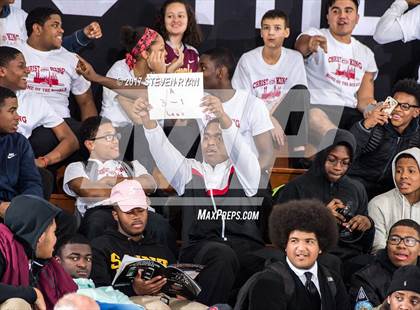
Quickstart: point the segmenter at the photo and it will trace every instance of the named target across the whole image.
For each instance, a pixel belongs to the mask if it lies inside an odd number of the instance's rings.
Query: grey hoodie
[[[400,193],[395,182],[395,173],[396,159],[402,154],[410,154],[415,160],[420,168],[420,149],[416,147],[413,147],[397,154],[393,160],[392,165],[392,172],[394,179],[395,188],[383,194],[374,197],[368,204],[368,212],[370,217],[374,220],[376,229],[373,247],[373,253],[381,249],[385,248],[388,234],[390,229],[393,224],[402,219],[411,219],[419,223],[420,223],[420,202],[411,205],[405,196]]]

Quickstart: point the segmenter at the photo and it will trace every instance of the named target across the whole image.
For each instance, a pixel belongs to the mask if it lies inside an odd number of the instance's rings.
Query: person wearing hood
[[[411,147],[420,147],[420,133],[418,116],[420,112],[420,86],[415,80],[405,79],[397,82],[394,86],[392,93],[394,99],[399,103],[390,114],[385,111],[388,105],[377,104],[373,110],[365,114],[365,119],[353,125],[351,131],[355,137],[357,142],[357,158],[349,171],[349,175],[363,183],[370,199],[393,188],[392,161],[396,154]]]
[[[399,220],[404,219],[411,219],[420,224],[420,149],[417,147],[413,147],[396,155],[392,163],[392,171],[394,178],[395,188],[383,194],[374,197],[368,204],[368,213],[375,223],[376,232],[373,244],[373,251],[375,252],[386,247],[386,235],[392,225]]]
[[[4,224],[0,224],[0,309],[30,309],[33,304],[39,310],[52,309],[54,305],[64,294],[77,291],[77,286],[56,260],[51,259],[56,241],[55,231],[56,227],[55,219],[62,211],[43,199],[32,195],[21,195],[13,198],[5,213]]]
[[[414,221],[409,219],[405,219],[397,222],[390,229],[386,248],[379,251],[375,257],[375,261],[357,272],[352,276],[350,289],[349,292],[352,304],[357,304],[359,293],[362,287],[366,297],[364,301],[369,303],[375,307],[382,304],[388,295],[389,290],[391,286],[391,280],[396,273],[398,268],[405,266],[415,266],[420,267],[420,225]]]
[[[368,217],[367,210],[368,201],[366,191],[361,183],[350,178],[346,174],[354,159],[356,144],[354,136],[349,131],[332,129],[324,136],[317,154],[310,169],[304,174],[291,181],[280,190],[277,203],[282,203],[290,200],[311,199],[318,199],[325,203],[336,218],[340,228],[340,237],[338,246],[331,251],[342,259],[347,259],[370,251],[374,233],[374,226],[372,220]],[[355,239],[350,243],[350,236]]]

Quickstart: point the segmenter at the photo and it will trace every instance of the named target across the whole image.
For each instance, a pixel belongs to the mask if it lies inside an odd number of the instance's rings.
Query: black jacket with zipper
[[[351,285],[349,292],[352,305],[356,303],[359,290],[362,286],[371,304],[375,307],[383,303],[383,302],[387,296],[387,292],[391,282],[393,274],[397,268],[389,259],[386,248],[377,252],[375,259],[375,261],[357,272],[352,276]],[[420,266],[420,259],[416,265]]]
[[[376,126],[372,129],[368,130],[363,127],[362,121],[354,124],[351,130],[356,139],[357,143],[356,159],[349,172],[349,176],[356,178],[364,184],[368,193],[370,198],[377,195],[385,192],[395,187],[392,174],[392,161],[396,154],[409,148],[414,147],[420,147],[420,132],[418,119],[414,118],[404,132],[400,135],[395,129],[390,122],[383,126]]]

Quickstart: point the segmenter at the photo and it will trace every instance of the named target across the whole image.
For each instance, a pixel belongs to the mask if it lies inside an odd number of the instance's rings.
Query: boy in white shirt
[[[296,49],[301,52],[304,57],[309,89],[311,93],[311,108],[309,116],[310,126],[318,134],[322,136],[329,130],[337,127],[345,129],[349,129],[354,123],[363,118],[363,113],[369,104],[375,102],[374,95],[374,81],[378,71],[372,50],[351,36],[359,19],[357,0],[329,0],[327,17],[329,29],[319,29],[311,28],[301,34],[298,38],[295,45]]]
[[[0,46],[6,45],[7,46],[16,46],[27,40],[27,34],[25,26],[25,21],[28,14],[24,10],[12,5],[16,0],[0,0]],[[69,35],[63,38],[63,47],[72,52],[77,52],[87,46],[94,39],[99,39],[102,35],[102,31],[98,22],[93,22],[82,29],[80,29]]]
[[[273,127],[269,114],[262,101],[246,90],[236,90],[232,88],[231,80],[233,75],[235,65],[233,57],[230,51],[224,48],[217,48],[204,52],[200,58],[199,69],[203,73],[204,85],[206,91],[216,96],[223,102],[223,108],[238,128],[240,133],[245,137],[244,141],[246,141],[258,158],[262,169],[271,168],[273,156],[273,143],[270,135],[270,131]],[[200,129],[203,129],[214,116],[208,111],[203,120],[199,120]]]
[[[289,37],[290,32],[289,23],[289,18],[283,11],[274,9],[266,12],[262,18],[261,23],[261,36],[264,41],[264,45],[256,48],[242,55],[238,63],[232,80],[232,84],[235,89],[242,89],[251,91],[252,94],[264,101],[271,115],[271,120],[274,126],[271,131],[274,141],[278,146],[282,145],[284,132],[282,128],[286,128],[286,121],[291,111],[305,111],[304,107],[308,106],[310,102],[301,103],[295,92],[290,93],[296,95],[289,98],[285,96],[294,86],[299,85],[307,87],[307,82],[303,59],[301,54],[293,50],[283,47],[284,40]],[[289,123],[293,127],[286,131],[286,134],[296,135],[297,130],[299,130],[300,120],[296,118],[297,115],[292,114]],[[283,122],[279,119],[273,116],[273,113],[278,107],[281,109],[276,114],[282,115],[286,114]],[[289,149],[293,151],[298,145],[292,142],[293,137],[289,142]],[[305,126],[306,121],[301,124]]]
[[[49,103],[60,116],[64,118],[70,118],[69,102],[68,98],[71,92],[73,93],[76,101],[80,108],[82,121],[91,116],[96,116],[97,112],[90,88],[90,83],[76,73],[75,69],[78,61],[77,56],[69,52],[62,47],[63,31],[60,11],[48,8],[36,8],[28,14],[26,21],[26,26],[28,37],[28,41],[19,47],[25,57],[29,71],[27,90],[34,93],[43,95]]]
[[[391,6],[380,19],[378,23],[373,37],[378,43],[383,44],[399,40],[401,40],[405,43],[414,40],[420,40],[420,0],[395,0]],[[405,13],[409,6],[416,6],[413,9]],[[418,83],[420,83],[420,68],[419,66]]]
[[[6,87],[17,93],[18,103],[18,107],[19,121],[18,132],[22,134],[29,139],[34,129],[43,126],[50,129],[54,135],[52,139],[43,138],[41,145],[34,144],[30,139],[32,148],[34,149],[36,165],[41,168],[56,164],[63,161],[80,148],[77,139],[65,121],[59,116],[55,112],[45,100],[42,96],[26,92],[26,79],[28,72],[24,58],[20,51],[12,47],[0,46],[0,86]]]

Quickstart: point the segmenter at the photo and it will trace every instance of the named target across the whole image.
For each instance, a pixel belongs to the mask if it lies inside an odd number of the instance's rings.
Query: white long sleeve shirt
[[[404,13],[408,8],[408,3],[404,0],[396,0],[380,19],[378,23],[373,37],[378,43],[383,44],[395,41],[402,40],[403,42],[407,42],[420,39],[420,5],[417,5],[416,7],[404,14]],[[420,67],[419,69],[418,81],[420,84]]]
[[[228,160],[213,167],[204,161],[200,162],[194,159],[187,159],[171,144],[160,126],[153,129],[145,129],[145,135],[148,141],[151,153],[158,167],[173,188],[177,191],[178,195],[183,195],[187,184],[192,180],[192,170],[194,169],[204,176],[206,189],[212,190],[225,188],[228,181],[232,165],[241,185],[247,196],[250,197],[256,194],[258,189],[261,173],[259,163],[257,158],[236,127],[232,124],[230,128],[226,129],[222,129],[222,136],[229,158]]]

